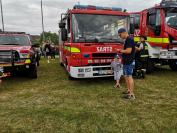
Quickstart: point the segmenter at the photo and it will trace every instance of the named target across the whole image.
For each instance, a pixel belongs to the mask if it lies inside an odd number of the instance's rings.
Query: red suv
[[[30,35],[24,33],[14,32],[0,32],[0,68],[1,72],[3,70],[4,73],[10,72],[12,73],[16,71],[21,71],[25,72],[26,75],[31,78],[37,78],[37,64],[38,60],[37,59],[37,55],[30,40]]]

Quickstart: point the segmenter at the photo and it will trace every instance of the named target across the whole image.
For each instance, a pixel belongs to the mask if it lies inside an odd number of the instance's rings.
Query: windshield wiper
[[[99,42],[106,42],[119,43],[123,43],[123,42],[117,39],[109,38],[101,38],[100,37]]]
[[[78,42],[89,42],[87,43],[91,42],[90,43],[96,42],[96,43],[100,41],[96,38],[90,38],[82,37],[78,39]]]
[[[172,28],[177,29],[177,26],[171,25],[167,25]]]

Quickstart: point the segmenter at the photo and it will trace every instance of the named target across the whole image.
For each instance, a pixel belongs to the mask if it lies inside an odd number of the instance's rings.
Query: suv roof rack
[[[11,31],[13,32],[9,31],[1,31],[0,29],[0,34],[27,34],[24,32],[17,32]]]

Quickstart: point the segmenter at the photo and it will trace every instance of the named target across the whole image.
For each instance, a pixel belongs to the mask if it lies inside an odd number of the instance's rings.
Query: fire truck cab
[[[143,35],[147,37],[147,41],[149,44],[149,52],[150,56],[149,65],[147,69],[149,72],[153,71],[153,70],[155,63],[159,63],[167,65],[168,64],[172,70],[177,70],[177,0],[162,0],[162,2],[154,7],[144,10],[141,12],[131,13],[131,18],[130,31],[134,36],[135,43],[139,41],[139,36]]]
[[[77,5],[73,7],[75,8],[69,10],[65,13],[61,15],[61,20],[59,24],[59,43],[60,59],[60,63],[65,66],[69,74],[69,77],[76,78],[86,78],[103,77],[112,76],[110,64],[113,59],[115,54],[117,53],[117,49],[121,49],[123,45],[123,41],[118,37],[117,30],[120,28],[125,28],[129,31],[129,14],[124,12],[119,8],[102,7],[92,6],[81,5]]]

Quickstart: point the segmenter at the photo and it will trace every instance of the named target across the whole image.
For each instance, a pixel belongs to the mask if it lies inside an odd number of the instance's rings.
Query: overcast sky
[[[58,31],[58,23],[60,18],[60,14],[65,11],[69,8],[73,7],[76,3],[80,2],[80,4],[85,4],[103,6],[110,6],[126,8],[129,11],[139,11],[143,9],[147,8],[159,3],[162,0],[43,0],[44,10],[44,15],[45,31],[49,31],[56,32]],[[3,4],[4,13],[5,29],[9,31],[24,31],[31,34],[38,34],[42,32],[41,26],[40,5],[40,0],[2,0]],[[1,21],[0,24],[1,28],[2,26]]]

